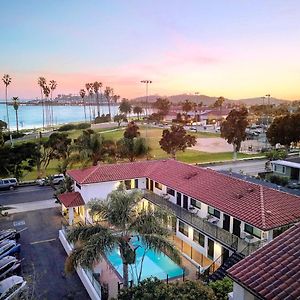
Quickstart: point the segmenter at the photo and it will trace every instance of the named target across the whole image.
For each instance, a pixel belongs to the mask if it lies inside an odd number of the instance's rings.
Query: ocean
[[[43,126],[43,106],[20,105],[18,111],[19,126],[19,130],[26,129],[30,129],[39,128]],[[71,122],[85,122],[84,107],[82,106],[53,106],[53,120],[55,125],[63,124]],[[12,130],[16,130],[16,115],[13,106],[9,105],[8,108],[9,112],[9,116],[10,126]],[[6,108],[5,104],[0,104],[0,120],[7,122]],[[108,114],[108,106],[100,106],[100,114]],[[112,117],[113,116],[118,113],[118,106],[111,106]],[[96,106],[91,106],[92,116],[97,114],[97,110]],[[90,119],[90,115],[89,108],[87,105],[86,108],[87,121],[91,120]]]

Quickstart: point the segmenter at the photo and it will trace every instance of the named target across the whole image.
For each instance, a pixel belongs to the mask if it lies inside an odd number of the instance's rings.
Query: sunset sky
[[[13,81],[8,95],[22,98],[39,97],[37,78],[42,75],[49,80],[54,79],[59,83],[55,93],[78,93],[85,83],[97,80],[103,82],[104,86],[111,86],[122,97],[130,98],[144,95],[146,88],[139,82],[144,79],[153,80],[149,94],[170,95],[174,94],[199,92],[211,96],[222,96],[233,99],[264,96],[267,92],[276,98],[293,99],[300,99],[300,1],[229,0],[201,1],[152,0],[152,1],[130,0],[93,0],[78,1],[72,0],[29,0],[23,1],[12,0],[1,2],[0,35],[0,66],[1,78],[4,73],[12,75]],[[0,84],[0,98],[4,98],[4,85]]]

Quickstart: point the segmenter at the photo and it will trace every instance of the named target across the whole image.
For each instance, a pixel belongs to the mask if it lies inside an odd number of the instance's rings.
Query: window
[[[79,189],[81,189],[81,187],[76,181],[76,187]]]
[[[275,163],[274,168],[274,170],[275,172],[285,174],[285,166],[280,165],[276,165]]]
[[[149,178],[146,178],[146,189],[149,190]]]
[[[161,184],[157,182],[155,182],[155,187],[160,190],[162,190],[162,184]]]
[[[174,196],[175,196],[175,190],[171,189],[172,188],[167,187],[167,194]]]
[[[193,206],[199,209],[201,209],[201,202],[192,198],[191,199],[191,206]]]
[[[209,206],[208,207],[208,214],[215,216],[216,218],[220,218],[220,211],[213,208]]]
[[[186,236],[188,237],[188,225],[180,221],[179,222],[179,232],[180,232]]]
[[[125,180],[124,182],[126,189],[126,190],[130,190],[131,188],[131,180]]]
[[[244,231],[250,234],[259,238],[261,238],[261,230],[258,229],[250,225],[246,224],[245,223],[244,230]]]
[[[194,230],[193,233],[193,241],[197,242],[200,246],[204,247],[205,245],[205,236],[196,230]]]
[[[138,179],[135,179],[134,184],[134,188],[136,188],[137,190],[138,186]]]

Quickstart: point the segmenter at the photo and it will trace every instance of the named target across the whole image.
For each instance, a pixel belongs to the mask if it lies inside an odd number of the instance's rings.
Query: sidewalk
[[[55,199],[54,198],[52,199],[39,201],[23,203],[16,204],[9,206],[13,208],[6,210],[10,216],[10,214],[11,214],[23,212],[32,211],[50,208],[60,207],[60,205],[59,203],[55,203]]]

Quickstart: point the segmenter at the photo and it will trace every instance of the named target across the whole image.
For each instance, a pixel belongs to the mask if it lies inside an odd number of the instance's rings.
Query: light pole
[[[264,96],[268,98],[268,102],[267,115],[267,124],[266,128],[267,130],[269,126],[269,122],[270,106],[270,94],[267,94]],[[266,136],[266,149],[268,145],[267,136],[266,134]]]
[[[197,104],[197,110],[195,112],[195,116],[196,130],[197,133],[198,129],[198,125],[200,121],[200,116],[198,117],[197,118],[198,106]],[[199,95],[199,92],[195,92],[195,94],[194,92],[195,96]]]
[[[144,83],[146,86],[146,106],[145,110],[146,114],[146,141],[147,139],[148,123],[148,85],[152,83],[152,81],[150,80],[142,80],[141,83]]]

